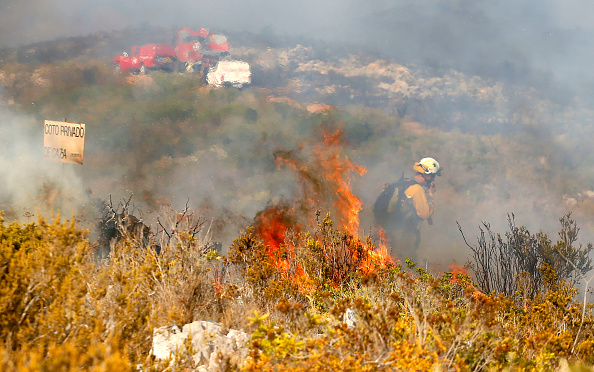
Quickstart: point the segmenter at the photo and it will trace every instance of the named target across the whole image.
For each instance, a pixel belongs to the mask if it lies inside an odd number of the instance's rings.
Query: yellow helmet
[[[436,160],[432,158],[427,157],[420,160],[420,162],[416,162],[413,167],[413,170],[418,173],[431,174],[435,174],[439,176],[441,175],[441,168],[439,164]]]

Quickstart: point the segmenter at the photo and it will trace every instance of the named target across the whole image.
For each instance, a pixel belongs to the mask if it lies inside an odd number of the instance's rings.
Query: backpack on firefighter
[[[403,219],[406,213],[403,209],[403,205],[406,198],[405,191],[409,186],[419,183],[413,179],[405,178],[403,174],[402,176],[397,182],[386,184],[383,190],[378,197],[375,202],[372,209],[376,224],[383,225],[395,225],[404,222]],[[397,200],[391,211],[389,210],[390,204],[396,193],[398,196]]]

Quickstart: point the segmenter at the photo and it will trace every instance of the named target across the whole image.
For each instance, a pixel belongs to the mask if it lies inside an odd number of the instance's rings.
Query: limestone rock
[[[208,321],[197,321],[184,325],[182,329],[177,326],[162,327],[154,330],[152,353],[156,359],[162,360],[172,357],[172,362],[177,354],[187,352],[187,347],[183,344],[190,339],[194,354],[192,355],[195,371],[207,371],[211,372],[224,370],[230,365],[241,365],[247,356],[247,349],[246,345],[249,340],[249,335],[244,332],[236,330],[224,330],[220,323]]]

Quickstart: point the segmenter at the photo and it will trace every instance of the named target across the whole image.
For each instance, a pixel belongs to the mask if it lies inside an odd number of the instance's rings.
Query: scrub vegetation
[[[97,261],[93,246],[86,238],[86,232],[71,221],[57,217],[26,224],[1,222],[0,229],[0,304],[0,365],[4,371],[65,371],[78,370],[107,371],[164,370],[168,361],[155,361],[150,355],[153,328],[207,319],[222,322],[226,328],[243,329],[251,334],[248,359],[241,365],[229,365],[229,369],[253,371],[284,370],[438,370],[554,370],[565,364],[577,372],[594,363],[593,307],[577,296],[577,289],[558,274],[564,265],[543,262],[536,273],[521,272],[523,283],[538,281],[540,287],[529,297],[520,284],[513,294],[479,292],[470,275],[459,268],[433,275],[409,260],[402,265],[384,264],[380,259],[369,267],[353,260],[365,243],[333,227],[329,216],[318,222],[317,230],[300,234],[282,247],[296,254],[270,254],[269,249],[250,229],[235,240],[228,255],[222,256],[207,247],[207,242],[195,238],[196,226],[171,233],[160,253],[144,248],[130,235],[113,245],[110,260]],[[197,367],[189,360],[176,360],[174,371]],[[501,272],[492,271],[493,280],[503,280]],[[348,260],[341,259],[341,251],[349,252]],[[568,233],[564,224],[560,236]]]
[[[10,192],[0,193],[0,350],[0,371],[115,371],[190,370],[197,367],[191,358],[157,362],[150,354],[154,328],[210,319],[250,333],[249,356],[241,365],[229,365],[229,370],[486,371],[590,370],[594,364],[594,315],[589,300],[592,284],[591,244],[578,244],[579,225],[591,232],[594,194],[590,189],[594,167],[591,155],[584,155],[592,125],[589,110],[556,103],[528,89],[491,82],[450,71],[429,79],[419,71],[367,58],[334,56],[321,64],[322,51],[288,48],[292,63],[264,65],[272,52],[246,48],[243,55],[254,67],[254,85],[241,89],[209,89],[194,75],[153,72],[148,76],[118,75],[111,71],[109,53],[101,55],[91,44],[85,52],[68,59],[65,53],[36,55],[52,48],[1,51],[0,78],[3,112],[25,116],[19,129],[33,136],[43,119],[86,123],[85,164],[78,173],[93,195],[67,220],[61,201],[68,198],[50,178],[32,192],[25,215]],[[404,259],[390,264],[381,258],[379,244],[371,235],[345,228],[340,200],[329,183],[322,160],[341,160],[361,176],[350,181],[362,204],[359,215],[361,231],[371,224],[368,208],[385,183],[397,179],[413,159],[430,153],[447,168],[440,181],[436,209],[445,216],[456,216],[455,210],[468,210],[479,230],[450,226],[457,238],[432,242],[436,251],[467,251],[468,264],[435,269]],[[131,191],[150,228],[150,243],[123,230],[107,254],[96,238],[97,199],[128,197]],[[559,228],[558,238],[515,223],[517,216],[538,216]],[[483,212],[513,206],[505,233],[482,221]],[[214,223],[198,217],[199,213],[175,212],[172,194],[198,203],[199,212],[218,216]],[[260,211],[292,211],[293,215],[283,217],[283,230]],[[62,40],[53,47],[67,50],[72,41]],[[327,133],[337,134],[335,142],[320,140]],[[229,243],[219,246],[222,231]]]

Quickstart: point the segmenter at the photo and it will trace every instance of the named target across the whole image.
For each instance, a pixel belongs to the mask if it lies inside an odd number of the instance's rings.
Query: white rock
[[[196,367],[195,371],[222,371],[228,367],[221,362],[228,359],[231,363],[241,364],[247,356],[247,350],[245,346],[249,340],[249,335],[242,331],[234,330],[223,332],[221,323],[207,321],[197,321],[192,323],[184,325],[181,331],[178,326],[168,327],[162,327],[154,330],[152,353],[157,359],[162,360],[169,358],[173,359],[178,352],[184,352],[184,342],[191,337],[192,347],[195,352],[192,357]]]
[[[354,310],[350,308],[347,308],[344,315],[344,320],[346,323],[348,328],[351,329],[355,328],[357,319],[356,314]]]

